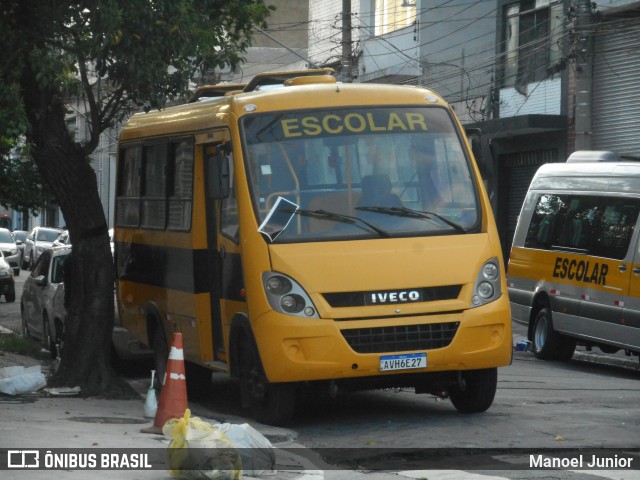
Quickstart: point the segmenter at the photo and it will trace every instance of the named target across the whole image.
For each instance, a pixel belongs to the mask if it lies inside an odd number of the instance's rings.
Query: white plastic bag
[[[267,472],[272,472],[275,465],[275,449],[268,439],[248,424],[233,424],[225,423],[214,425],[220,429],[238,450],[241,458],[244,473],[250,476],[260,476]]]
[[[34,392],[46,386],[46,380],[39,365],[30,367],[18,366],[12,366],[0,368],[0,392],[11,395],[16,395]]]
[[[168,460],[171,476],[191,480],[240,480],[242,473],[242,461],[240,456],[232,443],[220,429],[215,426],[196,417],[191,417],[191,411],[187,408],[183,418],[168,420],[162,428],[165,438],[172,439],[168,449]]]

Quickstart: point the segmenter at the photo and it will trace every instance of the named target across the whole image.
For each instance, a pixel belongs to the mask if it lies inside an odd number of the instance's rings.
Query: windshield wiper
[[[401,216],[413,218],[426,219],[428,220],[435,217],[453,228],[460,233],[466,233],[466,230],[460,225],[435,212],[414,210],[404,207],[383,207],[373,206],[369,207],[365,206],[366,207],[356,207],[356,210],[368,211],[385,214]]]
[[[336,221],[351,224],[355,224],[359,222],[365,225],[383,237],[391,237],[390,233],[374,225],[367,221],[360,218],[323,210],[312,210],[298,209],[296,213],[306,216],[330,219]]]

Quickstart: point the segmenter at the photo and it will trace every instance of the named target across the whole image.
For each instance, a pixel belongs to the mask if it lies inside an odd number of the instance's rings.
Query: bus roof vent
[[[592,162],[620,162],[620,157],[615,152],[611,151],[591,151],[583,150],[581,151],[577,151],[571,154],[567,160],[567,163]]]
[[[286,80],[298,77],[331,75],[334,73],[334,69],[330,68],[322,68],[318,69],[313,69],[297,71],[273,72],[267,72],[255,75],[253,79],[244,87],[244,92],[248,92],[265,89],[265,87],[276,86],[283,86]]]
[[[295,86],[313,84],[323,84],[332,83],[334,84],[338,82],[335,77],[331,75],[309,75],[311,76],[297,77],[285,80],[284,85],[288,87],[291,86]]]
[[[241,92],[246,85],[247,84],[217,84],[213,85],[206,85],[198,87],[190,101],[190,103],[224,96],[232,92]]]

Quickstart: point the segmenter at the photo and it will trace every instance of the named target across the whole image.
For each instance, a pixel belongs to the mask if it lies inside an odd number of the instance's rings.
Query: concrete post
[[[591,22],[591,0],[577,0],[577,26],[576,33],[577,37],[575,51],[576,58],[575,107],[575,150],[590,150],[592,146],[592,119],[591,115],[592,103],[593,40],[590,32]]]

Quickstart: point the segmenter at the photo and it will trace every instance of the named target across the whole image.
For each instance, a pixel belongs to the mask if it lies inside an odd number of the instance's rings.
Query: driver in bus
[[[409,149],[409,158],[415,163],[418,186],[423,211],[434,211],[444,202],[438,186],[438,165],[435,150],[435,146],[433,140],[419,136],[415,136],[411,141],[411,145]]]

